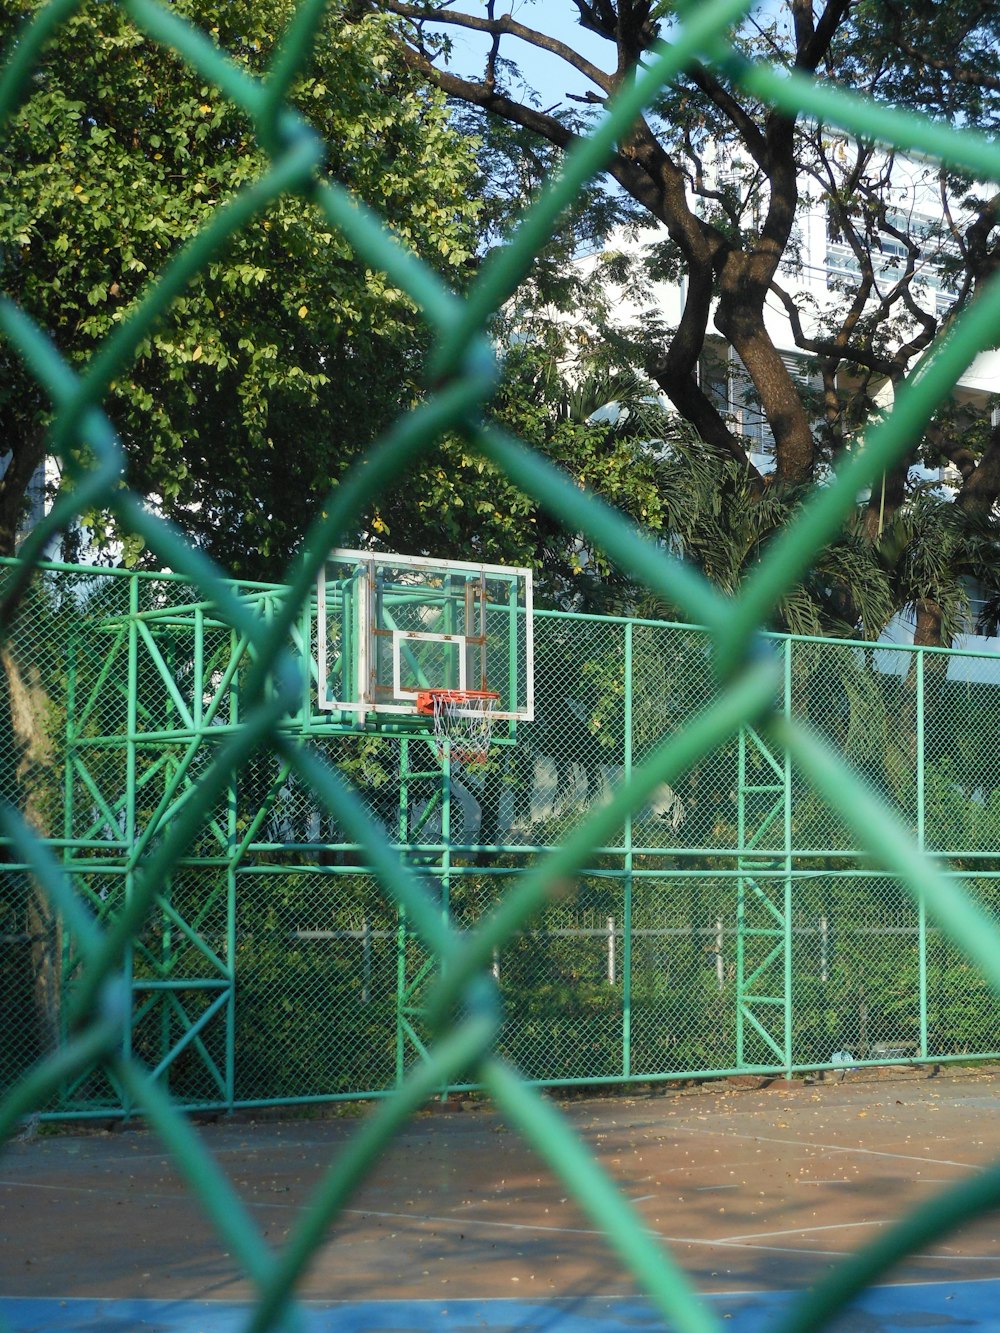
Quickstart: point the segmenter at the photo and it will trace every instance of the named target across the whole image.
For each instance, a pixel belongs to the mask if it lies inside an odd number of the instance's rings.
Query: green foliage
[[[945,119],[959,118],[963,124],[989,130],[995,129],[1000,108],[1000,88],[993,72],[1000,28],[995,7],[986,0],[957,0],[946,5],[927,0],[901,5],[895,0],[864,0],[854,8],[851,27],[839,49],[844,79],[861,75],[859,82],[874,98],[904,105],[918,105]],[[980,77],[969,77],[970,71],[977,71]]]
[[[322,549],[315,552],[315,565],[308,562],[286,618],[258,617],[223,581],[213,564],[200,558],[182,541],[171,541],[157,522],[130,497],[132,520],[155,549],[169,552],[173,565],[184,570],[196,590],[199,611],[211,604],[256,662],[239,718],[219,745],[209,738],[206,748],[216,749],[215,761],[172,809],[161,839],[148,856],[139,844],[125,848],[126,873],[135,872],[129,890],[129,917],[109,928],[83,912],[76,884],[56,870],[42,836],[10,818],[6,827],[8,854],[27,859],[52,912],[59,911],[73,922],[82,958],[67,1000],[68,1029],[52,1058],[39,1061],[28,1078],[19,1080],[0,1117],[0,1129],[8,1137],[21,1113],[45,1109],[55,1097],[75,1094],[94,1067],[127,1098],[127,1109],[141,1108],[237,1263],[259,1295],[254,1320],[262,1329],[282,1322],[291,1290],[315,1251],[317,1237],[324,1235],[399,1128],[434,1091],[468,1075],[483,1080],[514,1127],[526,1136],[600,1228],[604,1228],[629,1269],[651,1292],[665,1321],[696,1326],[711,1322],[667,1251],[656,1245],[639,1217],[600,1172],[590,1154],[515,1072],[493,1058],[500,1015],[484,974],[491,958],[529,930],[540,906],[551,903],[575,875],[600,878],[600,868],[585,870],[592,858],[602,855],[602,838],[633,817],[655,782],[665,783],[687,768],[695,755],[728,743],[732,736],[761,733],[786,763],[793,757],[852,825],[859,849],[874,856],[885,856],[915,907],[922,913],[926,908],[1000,994],[995,911],[977,909],[968,895],[907,841],[905,828],[828,748],[817,746],[797,718],[780,717],[773,706],[777,676],[764,654],[758,651],[760,627],[780,596],[855,504],[859,490],[872,484],[879,470],[905,460],[911,427],[947,389],[959,364],[967,365],[995,334],[997,307],[996,296],[970,313],[938,358],[932,359],[921,372],[919,397],[909,416],[902,412],[841,477],[792,520],[791,536],[764,550],[759,573],[736,605],[726,602],[707,581],[650,551],[629,527],[592,503],[579,504],[575,488],[537,456],[530,465],[543,477],[534,489],[575,515],[572,527],[592,531],[595,546],[600,541],[663,596],[673,596],[690,616],[702,616],[710,626],[721,697],[697,718],[685,737],[664,748],[615,799],[608,817],[581,821],[576,837],[511,884],[503,896],[503,911],[484,917],[475,933],[457,931],[442,908],[450,868],[442,860],[434,867],[441,878],[414,872],[411,847],[395,858],[378,820],[366,821],[312,751],[288,740],[291,729],[311,730],[312,719],[295,716],[298,699],[289,699],[282,686],[288,634],[293,617],[308,610],[308,578],[322,559]],[[177,892],[189,847],[224,796],[232,813],[240,774],[248,758],[271,745],[304,786],[335,816],[351,820],[354,837],[378,868],[379,882],[389,901],[420,933],[420,946],[401,946],[399,977],[410,964],[413,990],[427,978],[429,958],[442,960],[440,972],[419,998],[429,1005],[428,1021],[439,1029],[432,1047],[413,1060],[410,1077],[401,1079],[383,1114],[376,1115],[324,1174],[304,1206],[287,1247],[277,1256],[238,1199],[232,1181],[182,1123],[181,1116],[156,1084],[171,1056],[185,1053],[175,1048],[150,1072],[122,1040],[123,1000],[129,989],[134,945],[141,943],[151,966],[156,955],[146,938],[136,941],[145,920],[163,914],[161,967],[178,926],[190,941],[202,924],[198,918],[182,923],[168,911],[167,892]],[[488,310],[504,300],[504,277],[512,278],[505,292],[509,295],[538,234],[528,229],[510,249],[511,269],[492,287],[480,287],[468,303],[456,302],[428,269],[404,259],[402,250],[394,249],[376,219],[361,220],[351,233],[374,265],[388,262],[401,282],[424,303],[426,316],[439,336],[435,350],[436,382],[443,386],[433,405],[439,414],[423,413],[410,422],[402,443],[413,449],[432,449],[442,420],[519,476],[528,471],[518,447],[490,432],[479,410],[491,386],[483,340]],[[940,1203],[933,1199],[854,1262],[839,1267],[789,1311],[789,1327],[829,1323],[850,1300],[860,1279],[876,1280],[893,1262],[959,1219],[972,1219],[990,1203],[994,1178],[988,1174],[958,1187]],[[615,140],[631,153],[635,114],[654,97],[654,90],[705,50],[715,53],[739,7],[735,0],[694,8],[669,48],[653,56],[653,75],[641,72],[631,85],[632,96],[600,138],[585,144],[575,159],[581,177],[594,169]],[[102,462],[117,464],[113,435],[101,413],[108,385],[96,376],[60,420],[63,431],[55,436],[64,465],[73,464],[69,449],[92,447]],[[285,89],[279,76],[273,98],[257,109],[238,68],[203,47],[194,54],[206,70],[229,79],[229,90],[255,115],[262,137],[276,153],[288,120],[279,111]],[[786,81],[760,65],[748,73],[724,55],[716,65],[728,86],[761,88],[781,106],[792,92],[798,111],[811,111],[827,89],[811,84],[808,77]],[[220,988],[218,1015],[238,998],[231,954],[215,977],[179,978],[194,986],[167,987],[164,997],[143,998],[142,1025],[160,1005],[168,1042],[182,1002],[175,991]],[[33,364],[38,376],[60,385],[69,377],[65,359],[33,337],[31,322],[8,306],[0,314],[6,333]],[[262,923],[278,937],[301,942],[306,933],[293,923],[301,919],[302,904],[289,902],[296,895],[279,886],[282,902],[266,905]],[[388,446],[366,456],[355,494],[375,495],[403,448],[398,438]],[[832,120],[864,117],[866,126],[906,143],[899,122],[859,100],[845,99],[833,107]],[[302,155],[294,185],[336,216],[344,201],[339,195],[310,188],[314,157]],[[152,726],[143,741],[135,740],[135,718],[130,716],[126,744],[163,747],[164,738],[178,749],[192,741],[182,726],[170,729],[165,737]],[[319,18],[321,9],[307,8],[282,65],[297,66],[310,42],[309,18]],[[938,129],[936,139],[944,157],[967,161],[961,134]],[[187,1027],[188,1054],[197,1054],[212,1078],[212,1054],[196,1027]],[[621,29],[613,3],[581,7],[593,22]],[[564,977],[584,981],[580,960],[561,959],[554,998],[560,999]],[[106,340],[107,360],[125,374],[134,350]],[[901,1019],[904,987],[885,987],[885,1015]],[[161,284],[136,328],[151,329],[152,311],[166,308],[169,292]],[[654,35],[648,6],[639,5],[638,44],[644,51]],[[280,1030],[293,1039],[306,1006],[290,1004]],[[1000,156],[992,144],[983,148],[984,174],[1000,176]],[[228,865],[227,905],[234,903],[234,889],[248,866]],[[576,182],[569,173],[550,197],[556,205],[573,194]],[[690,957],[674,971],[678,986],[692,985],[694,966]],[[290,178],[274,170],[262,195],[277,196]],[[780,110],[768,126],[768,138],[781,140],[788,114]],[[206,244],[222,239],[228,214],[210,222]],[[322,534],[335,541],[345,524],[335,512]],[[213,1008],[202,994],[189,1000],[191,1011],[206,1016]],[[29,38],[14,51],[14,67],[21,56],[35,57]],[[232,1081],[219,1079],[219,1090],[232,1106]],[[793,943],[792,920],[783,920],[785,950]],[[547,223],[543,206],[531,220],[542,231]],[[65,505],[55,520],[60,524],[76,515]],[[171,8],[158,6],[159,21],[170,24]],[[33,549],[31,562],[18,568],[27,580],[38,552]],[[761,302],[768,284],[766,272],[756,283]],[[811,461],[808,451],[800,451],[799,476]],[[103,737],[109,748],[121,743],[120,732]],[[801,432],[791,430],[785,443],[802,444]],[[47,9],[54,22],[72,7]],[[179,712],[185,712],[176,690],[167,690]],[[231,915],[226,921],[227,945],[233,944]],[[219,901],[214,883],[206,895],[210,904]],[[146,624],[130,626],[133,644]],[[177,45],[190,53],[191,43],[181,34]],[[943,670],[935,674],[937,687],[950,678]],[[97,474],[93,484],[107,487],[107,475]],[[860,940],[869,923],[863,920],[855,930]],[[807,21],[795,28],[816,35]],[[654,173],[642,171],[644,181],[652,186]],[[796,6],[797,15],[808,17],[807,6]],[[220,962],[201,950],[209,966]],[[778,262],[778,246],[771,246],[774,265]],[[804,69],[816,69],[822,53]],[[847,4],[826,13],[847,13]],[[127,783],[134,784],[135,771],[130,767]],[[427,12],[422,6],[417,12],[421,24]],[[929,148],[935,148],[935,136],[928,134]],[[777,873],[788,878],[788,863]],[[796,473],[785,469],[784,481]],[[627,62],[618,62],[623,77]],[[753,340],[742,340],[747,351]]]
[[[301,198],[286,195],[253,221],[182,295],[140,349],[138,360],[114,382],[109,410],[129,453],[129,481],[237,573],[265,574],[281,568],[319,502],[358,453],[415,397],[425,339],[410,298],[354,255],[349,244]],[[6,290],[49,331],[71,363],[82,364],[140,301],[150,280],[236,189],[261,177],[268,160],[246,119],[180,59],[140,34],[117,7],[90,1],[61,30],[0,149],[0,234]],[[390,66],[388,25],[378,18],[346,23],[344,4],[331,4],[309,68],[295,81],[292,99],[328,145],[327,170],[380,212],[391,232],[459,285],[471,252],[476,205],[469,195],[472,165],[463,143],[449,127],[441,97]],[[200,23],[249,70],[262,72],[295,5],[187,0],[177,8]],[[3,348],[0,405],[6,440],[16,453],[47,411],[14,354]],[[26,6],[4,0],[0,37],[5,44]]]
[[[566,531],[558,517],[532,499],[466,443],[446,437],[432,462],[415,466],[390,486],[373,522],[379,546],[396,551],[428,550],[445,557],[526,565],[535,569],[540,604],[603,611],[620,610],[635,602],[634,585],[615,571],[601,548],[581,534]],[[600,371],[575,382],[560,375],[547,347],[517,341],[505,350],[500,381],[491,411],[496,422],[560,465],[582,489],[598,495],[654,534],[664,530],[656,455],[647,445],[655,432],[664,430],[664,414],[644,380]]]
[[[276,1085],[298,1086],[304,1095],[357,1092],[387,1086],[395,1076],[396,976],[397,926],[393,915],[378,901],[369,878],[359,875],[305,875],[293,872],[243,879],[238,913],[236,965],[242,978],[237,1006],[237,1041],[240,1052],[239,1096],[267,1098]]]
[[[971,299],[997,265],[996,202],[970,171],[905,158],[864,135],[831,128],[824,116],[763,103],[754,89],[695,61],[657,93],[608,159],[605,180],[576,195],[521,288],[496,317],[501,339],[523,338],[571,380],[585,379],[596,368],[635,366],[651,377],[687,427],[663,426],[648,439],[681,437],[656,506],[620,487],[614,498],[659,538],[666,537],[720,587],[735,594],[772,538],[800,512],[806,484],[824,476],[878,419],[887,396],[907,384],[929,342]],[[456,104],[456,122],[475,138],[484,201],[484,251],[511,232],[524,207],[607,100],[627,87],[627,70],[648,65],[655,36],[673,32],[668,6],[562,6],[562,45],[554,47],[540,15],[519,15],[516,44],[500,9],[485,17],[460,14],[461,5],[430,2],[417,26],[399,29],[407,58],[445,85]],[[806,633],[878,633],[896,610],[917,608],[922,642],[947,643],[960,626],[970,561],[961,543],[922,542],[919,497],[907,492],[907,468],[952,462],[961,472],[957,509],[989,513],[1000,495],[1000,434],[990,426],[990,403],[976,388],[939,404],[934,422],[912,439],[879,492],[859,496],[858,512],[800,587],[785,594],[776,626]],[[873,100],[932,107],[947,122],[996,130],[1000,88],[992,69],[997,17],[982,0],[946,6],[930,1],[914,5],[860,3],[753,14],[729,39],[743,58],[798,73],[822,69],[825,87],[866,91]],[[456,61],[446,34],[470,28],[490,33],[481,71],[467,54]],[[898,514],[914,545],[893,567],[891,552],[875,549]],[[994,602],[997,533],[990,532],[974,562]],[[603,601],[597,588],[582,589],[600,610],[629,604],[620,587]],[[762,461],[752,427],[765,424],[773,446],[773,466]],[[817,240],[825,223],[827,282],[816,283]],[[531,78],[516,63],[526,44],[534,47]],[[413,16],[412,6],[381,0],[378,9]],[[727,383],[703,372],[726,363]],[[589,30],[575,42],[573,24]]]

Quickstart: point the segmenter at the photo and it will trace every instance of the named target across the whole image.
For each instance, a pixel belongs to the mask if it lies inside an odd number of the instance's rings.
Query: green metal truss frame
[[[857,856],[848,848],[803,848],[793,845],[795,778],[791,757],[760,729],[747,724],[738,731],[735,754],[736,838],[731,847],[671,845],[666,869],[664,847],[648,845],[633,812],[624,817],[618,837],[581,876],[615,880],[620,894],[621,950],[613,965],[620,974],[619,1067],[614,1071],[547,1082],[593,1082],[746,1072],[791,1073],[806,1067],[795,1047],[796,885],[807,882],[821,858]],[[98,917],[107,920],[135,894],[141,862],[199,792],[199,775],[226,736],[239,726],[239,688],[253,661],[246,639],[218,618],[207,600],[187,600],[183,582],[139,573],[100,574],[127,590],[127,606],[96,619],[71,621],[66,644],[63,826],[55,843]],[[316,872],[316,845],[287,844],[265,831],[294,765],[285,756],[247,807],[237,771],[204,821],[200,838],[154,895],[154,917],[126,950],[125,973],[132,998],[122,1048],[132,1052],[141,1036],[143,1059],[169,1084],[179,1059],[197,1067],[202,1090],[189,1104],[221,1107],[300,1099],[294,1088],[250,1101],[238,1096],[237,1003],[237,918],[241,874],[277,871],[260,857],[301,854],[301,863],[281,865],[284,873]],[[660,1070],[635,1055],[633,919],[637,886],[663,878],[682,883],[707,878],[727,885],[735,926],[730,954],[735,1050],[727,1067]],[[547,849],[544,845],[467,846],[455,832],[457,771],[431,735],[395,731],[388,739],[396,762],[396,843],[408,866],[429,886],[443,922],[451,925],[453,885],[470,870],[469,854],[485,852],[522,867]],[[393,1082],[397,1087],[430,1049],[425,998],[441,978],[441,961],[428,950],[398,902],[395,911],[395,1023]],[[307,606],[290,630],[292,650],[308,662],[300,711],[283,725],[296,744],[352,734],[342,721],[316,711],[313,610]],[[541,619],[608,624],[621,636],[623,777],[633,772],[635,635],[684,626],[549,612]],[[87,1116],[133,1109],[127,1089],[83,1072],[64,1082],[53,1114]],[[914,660],[915,837],[925,847],[925,674],[930,651],[911,651]],[[944,1059],[929,1040],[927,916],[921,901],[917,929],[919,1040],[911,1054],[917,1059]],[[794,639],[773,636],[781,667],[780,712],[791,719]],[[235,589],[267,614],[274,614],[287,594],[280,585]],[[81,967],[76,942],[67,931],[62,936],[62,984],[71,996]],[[356,861],[322,866],[324,875],[372,873]],[[977,854],[983,877],[996,874],[1000,849]],[[52,571],[94,579],[94,571],[53,565]],[[880,1063],[861,1043],[854,1063]],[[373,1085],[350,1095],[379,1095],[389,1089]],[[350,852],[354,844],[338,843],[325,850]],[[844,868],[841,877],[871,873]],[[203,887],[181,889],[200,876]]]

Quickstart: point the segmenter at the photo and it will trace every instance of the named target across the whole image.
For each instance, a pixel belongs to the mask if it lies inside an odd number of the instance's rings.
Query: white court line
[[[545,1234],[590,1236],[605,1239],[607,1233],[595,1228],[561,1227],[537,1223],[514,1223],[480,1218],[415,1214],[373,1209],[350,1208],[342,1210],[340,1216],[372,1217],[417,1224],[422,1223],[455,1227],[477,1227],[519,1232],[537,1232]],[[646,1226],[648,1233],[668,1245],[723,1249],[728,1248],[768,1253],[788,1254],[803,1257],[847,1257],[851,1250],[823,1250],[798,1246],[761,1245],[738,1237],[707,1238],[669,1235]],[[18,1188],[121,1197],[123,1190],[65,1187],[34,1182],[0,1180],[0,1188]],[[1000,1256],[995,1254],[977,1255],[958,1255],[950,1253],[920,1252],[910,1258],[952,1262],[996,1262]],[[883,1222],[846,1223],[835,1227],[799,1228],[784,1232],[760,1233],[761,1237],[788,1235],[804,1235],[812,1231],[849,1228],[855,1226],[888,1225]],[[273,1210],[298,1211],[301,1205],[290,1202],[276,1202],[260,1200],[243,1200],[249,1210]],[[188,1193],[172,1194],[143,1192],[143,1199],[153,1198],[164,1201],[190,1202],[192,1197]]]
[[[796,1186],[817,1185],[840,1185],[845,1184],[857,1186],[857,1179],[841,1178],[835,1179],[797,1179],[793,1182]],[[954,1179],[928,1178],[921,1177],[910,1181],[911,1185],[951,1185],[955,1183]]]
[[[880,1220],[858,1221],[796,1228],[759,1233],[750,1233],[726,1236],[720,1239],[719,1243],[733,1243],[793,1235],[806,1235],[811,1233],[867,1227],[880,1227],[892,1225],[892,1219]]]
[[[559,1227],[546,1224],[492,1221],[487,1219],[442,1217],[427,1215],[416,1216],[385,1211],[358,1209],[345,1209],[342,1213],[365,1217],[456,1226],[475,1226],[519,1232],[536,1232],[558,1235],[578,1235],[606,1239],[606,1233],[596,1228]],[[729,1248],[811,1256],[845,1257],[850,1251],[822,1251],[797,1247],[754,1245],[733,1241],[668,1235],[646,1226],[648,1233],[667,1244],[678,1246],[683,1245],[712,1248]]]
[[[859,1146],[849,1146],[823,1143],[818,1141],[774,1137],[756,1134],[738,1133],[727,1130],[700,1129],[692,1126],[676,1126],[676,1132],[712,1137],[736,1138],[758,1142],[817,1149],[818,1151],[865,1155],[928,1164],[949,1166],[980,1173],[985,1170],[983,1166],[945,1159],[939,1159],[920,1155],[869,1149]],[[659,1139],[664,1140],[671,1138],[671,1134],[660,1134]]]
[[[522,1232],[531,1231],[546,1233],[591,1236],[603,1239],[607,1234],[599,1229],[559,1227],[546,1224],[516,1223],[493,1221],[487,1219],[442,1217],[430,1215],[415,1215],[367,1209],[344,1209],[343,1214],[459,1226],[477,1226]],[[800,1257],[847,1257],[852,1250],[823,1250],[803,1247],[763,1245],[729,1237],[714,1239],[669,1235],[647,1226],[649,1234],[669,1245],[734,1249],[796,1255]],[[995,1254],[979,1255],[962,1255],[921,1252],[911,1258],[955,1262],[996,1262],[1000,1256]],[[771,1233],[775,1236],[805,1234],[811,1230],[842,1229],[853,1226],[888,1225],[885,1221],[884,1222],[846,1223],[841,1227],[803,1228]],[[999,1279],[981,1279],[994,1281]]]
[[[519,1232],[538,1232],[549,1234],[603,1237],[605,1233],[595,1228],[566,1227],[537,1223],[517,1223],[481,1218],[417,1214],[386,1210],[348,1208],[342,1210],[341,1216],[384,1219],[415,1224],[445,1225],[457,1228],[477,1227]],[[710,1240],[681,1237],[667,1237],[651,1228],[647,1228],[652,1234],[669,1243],[688,1244],[711,1247],[719,1243]],[[34,1182],[0,1181],[0,1188],[12,1187],[59,1192],[64,1187]],[[299,1205],[288,1202],[277,1202],[250,1200],[245,1202],[251,1209],[281,1209],[295,1211]],[[75,1187],[64,1192],[120,1197],[125,1191]],[[190,1198],[184,1194],[165,1194],[159,1191],[154,1195],[144,1192],[143,1199],[154,1197],[159,1200],[174,1201]],[[752,1248],[767,1249],[772,1247],[739,1245],[739,1248]]]

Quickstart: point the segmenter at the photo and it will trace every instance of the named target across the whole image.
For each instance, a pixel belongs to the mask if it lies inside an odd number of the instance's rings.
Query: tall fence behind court
[[[958,954],[891,874],[878,870],[839,817],[760,731],[747,727],[647,797],[539,913],[492,952],[505,1018],[497,1044],[530,1079],[549,1084],[658,1079],[743,1071],[774,1072],[856,1063],[997,1056],[1000,1004],[981,973]],[[294,774],[288,758],[264,746],[221,788],[201,832],[158,893],[125,965],[131,997],[121,1038],[185,1107],[218,1107],[381,1094],[398,1085],[429,1044],[423,997],[443,965],[381,889],[363,848]],[[296,745],[308,741],[355,789],[382,835],[413,866],[449,921],[468,930],[499,903],[511,877],[545,857],[640,766],[647,753],[716,697],[707,632],[673,624],[541,612],[536,619],[537,714],[480,769],[442,764],[427,738],[346,734],[316,703],[312,605],[290,635],[307,684],[283,731]],[[246,644],[184,580],[54,567],[39,578],[8,645],[9,676],[45,696],[45,736],[28,783],[35,824],[103,920],[131,898],[141,853],[168,835],[237,719],[240,687],[252,662]],[[919,843],[961,869],[981,907],[996,914],[1000,885],[1000,658],[875,644],[773,637],[781,672],[778,708],[815,729],[893,806]],[[65,1034],[65,1013],[79,963],[72,934],[43,915],[31,877],[12,855],[3,873],[1,984],[15,1022],[4,1027],[0,1072],[8,1087]],[[96,1063],[63,1082],[45,1109],[67,1116],[129,1112],[133,1103]],[[266,616],[289,595],[287,588],[233,589]],[[16,769],[22,738],[8,730],[0,763]]]

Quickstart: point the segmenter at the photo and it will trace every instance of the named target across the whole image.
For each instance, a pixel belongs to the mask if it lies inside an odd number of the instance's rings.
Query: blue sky
[[[570,0],[513,0],[508,10],[517,21],[575,46],[597,65],[607,68],[613,55],[612,45],[583,30],[576,21],[576,11]],[[519,64],[527,82],[538,91],[546,106],[562,99],[567,92],[579,94],[594,87],[562,61],[523,42],[505,36],[500,53]],[[451,64],[456,73],[479,74],[482,69],[488,42],[475,33],[450,26],[447,30],[454,46]],[[456,7],[470,14],[485,15],[485,5],[478,0],[466,0]]]
[[[497,5],[498,13],[505,8],[517,21],[573,45],[597,65],[608,69],[613,58],[612,45],[581,28],[573,0],[510,0],[506,6]],[[502,54],[518,63],[528,83],[539,92],[545,106],[561,100],[567,92],[579,94],[593,89],[593,85],[560,60],[523,42],[505,36],[501,48]],[[449,26],[447,31],[454,45],[452,66],[457,73],[479,74],[482,68],[489,42],[475,33]],[[762,22],[773,20],[785,10],[785,0],[763,0],[752,8]],[[485,18],[486,6],[482,0],[458,0],[454,8]]]

